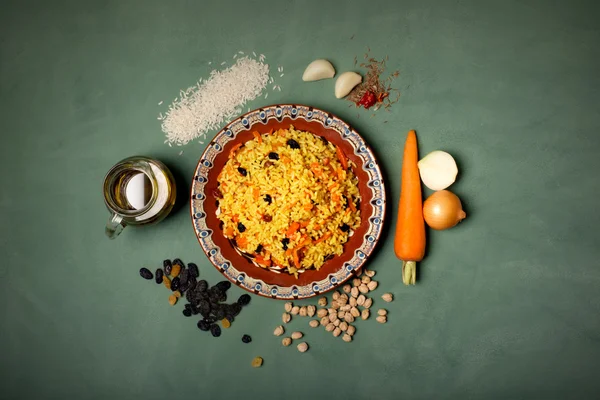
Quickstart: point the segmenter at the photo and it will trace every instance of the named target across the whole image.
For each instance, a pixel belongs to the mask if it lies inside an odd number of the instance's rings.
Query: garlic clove
[[[418,162],[419,173],[424,184],[430,189],[435,191],[444,190],[455,182],[458,171],[456,163],[453,157],[445,151],[433,151]]]
[[[315,81],[324,79],[333,78],[335,74],[335,70],[332,64],[328,60],[322,59],[317,59],[310,63],[306,68],[303,74],[302,79],[304,81]]]
[[[362,82],[362,76],[357,73],[353,72],[344,72],[337,78],[335,86],[335,95],[338,99],[342,98],[346,96],[358,85]]]

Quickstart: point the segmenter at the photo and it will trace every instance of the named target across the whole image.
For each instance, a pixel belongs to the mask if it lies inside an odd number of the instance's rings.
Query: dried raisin
[[[145,279],[149,280],[153,278],[153,275],[151,271],[146,268],[142,267],[139,272],[141,277],[142,277]]]
[[[246,228],[244,224],[240,222],[239,222],[237,226],[239,232],[241,233],[245,232]]]
[[[210,328],[210,323],[204,320],[199,320],[197,324],[198,328],[203,331],[208,331]]]
[[[231,286],[231,282],[227,280],[217,283],[216,287],[223,292],[226,292]]]
[[[225,318],[221,320],[221,323],[222,327],[226,329],[230,327],[231,326],[231,322],[226,318]]]
[[[191,317],[192,313],[191,309],[184,309],[182,312],[185,317]]]
[[[263,215],[262,219],[264,219],[262,220],[266,222],[270,222],[272,221],[272,217],[270,215],[266,214],[264,215]]]
[[[256,250],[255,251],[256,254],[258,254],[262,252],[263,248],[262,244],[259,244]]]
[[[202,302],[201,300],[198,306],[199,312],[204,316],[208,315],[211,311],[211,307],[209,302],[204,300]]]
[[[217,308],[219,309],[215,310],[214,316],[215,316],[217,320],[221,320],[225,318],[226,314],[225,310],[222,308]]]
[[[350,229],[349,224],[348,226],[345,222],[340,228],[342,231],[343,232],[348,232]]]
[[[168,289],[171,289],[171,280],[166,276],[163,277],[163,282],[164,286]]]
[[[171,290],[174,291],[179,290],[180,286],[180,281],[179,277],[176,277],[172,279],[171,284]]]
[[[246,334],[245,333],[242,337],[242,342],[245,343],[250,343],[252,340],[250,336]]]
[[[279,156],[278,154],[274,152],[272,152],[268,153],[269,160],[270,159],[275,160],[279,160]]]
[[[287,250],[288,248],[288,244],[290,243],[290,239],[289,238],[285,238],[281,240],[283,250]]]
[[[200,292],[206,292],[208,288],[208,284],[206,280],[200,280],[197,284],[196,286],[196,290]]]
[[[189,272],[187,269],[183,269],[180,274],[179,276],[181,285],[183,286],[187,285],[188,280],[189,276]]]
[[[171,276],[175,278],[176,277],[178,277],[181,271],[181,266],[178,264],[173,264],[172,270],[171,272]]]
[[[163,261],[163,265],[165,274],[168,276],[171,274],[172,266],[171,260],[166,259],[166,260]]]
[[[155,273],[155,280],[157,284],[158,284],[162,283],[164,274],[163,275],[163,270],[160,268],[158,268]]]
[[[238,167],[237,169],[240,174],[245,177],[246,175],[247,177],[247,171],[246,169],[242,167]]]
[[[251,299],[250,295],[246,294],[244,294],[240,296],[237,302],[240,306],[244,306],[249,304],[251,300]]]
[[[219,337],[221,334],[221,329],[218,325],[214,324],[213,323],[210,327],[210,330],[213,337]]]
[[[263,361],[262,357],[255,357],[252,361],[251,365],[255,368],[261,367],[263,363]]]
[[[273,203],[272,202],[272,198],[271,195],[267,194],[266,194],[263,199],[265,199],[263,200],[269,204]]]
[[[199,271],[197,265],[194,263],[189,263],[188,265],[189,273],[191,277],[198,278],[199,276]]]
[[[233,317],[238,316],[241,311],[242,306],[238,303],[236,303],[238,302],[234,303],[229,306],[228,307],[228,313],[230,313]]]
[[[286,143],[290,148],[295,149],[300,149],[300,145],[299,144],[296,140],[292,139],[289,139]]]

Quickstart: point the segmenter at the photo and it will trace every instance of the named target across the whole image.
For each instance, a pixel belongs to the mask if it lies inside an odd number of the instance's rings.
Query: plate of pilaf
[[[373,251],[381,235],[385,216],[386,196],[382,174],[374,155],[362,137],[346,123],[335,115],[310,106],[287,104],[280,104],[253,110],[237,118],[224,127],[207,146],[196,167],[191,190],[191,212],[194,231],[210,262],[233,283],[255,294],[278,299],[296,299],[312,297],[341,285],[361,269]]]

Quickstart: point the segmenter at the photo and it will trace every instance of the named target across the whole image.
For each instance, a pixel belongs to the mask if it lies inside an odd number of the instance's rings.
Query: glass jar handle
[[[117,237],[123,230],[127,224],[123,220],[123,218],[117,214],[112,213],[110,218],[106,225],[105,229],[105,233],[109,239],[113,239]]]

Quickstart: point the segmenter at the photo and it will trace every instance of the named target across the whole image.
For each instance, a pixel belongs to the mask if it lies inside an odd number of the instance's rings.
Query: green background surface
[[[595,1],[326,1],[296,2],[116,1],[0,1],[0,218],[1,352],[0,398],[110,399],[272,399],[368,399],[579,399],[600,397],[600,315],[599,180],[600,6]],[[264,53],[282,91],[254,100],[244,108],[282,102],[307,103],[337,113],[362,133],[379,158],[389,190],[388,225],[378,251],[369,263],[380,283],[374,308],[384,306],[379,297],[385,290],[395,294],[386,326],[371,320],[358,322],[355,342],[348,344],[321,329],[310,330],[305,319],[296,318],[289,329],[304,331],[311,348],[306,354],[283,346],[271,333],[280,320],[283,303],[257,297],[220,338],[214,340],[181,315],[182,304],[169,306],[165,289],[138,277],[140,266],[157,267],[165,257],[198,262],[202,277],[214,283],[221,277],[207,261],[193,233],[186,203],[157,227],[127,230],[113,242],[104,237],[105,210],[100,189],[104,173],[118,160],[137,153],[157,157],[172,167],[184,195],[204,144],[192,143],[182,149],[166,147],[157,116],[184,89],[211,70],[239,51]],[[417,287],[402,286],[399,263],[394,256],[392,228],[398,199],[403,141],[408,130],[417,129],[421,155],[440,148],[451,152],[459,161],[460,177],[452,189],[462,198],[469,217],[454,230],[432,233]],[[328,57],[340,72],[352,69],[354,56],[362,57],[368,45],[374,57],[389,55],[389,69],[402,71],[396,85],[403,95],[390,113],[356,110],[333,97],[334,80],[303,84],[300,78],[305,66],[315,58]],[[251,369],[250,360],[258,354],[266,360],[262,369]],[[239,341],[244,332],[254,337],[248,346]],[[275,66],[283,65],[285,77],[279,77]],[[236,297],[243,292],[235,287],[229,296]]]

